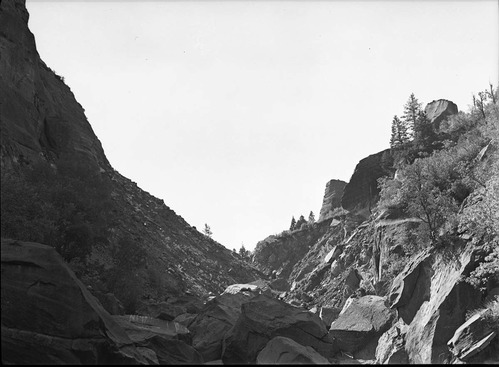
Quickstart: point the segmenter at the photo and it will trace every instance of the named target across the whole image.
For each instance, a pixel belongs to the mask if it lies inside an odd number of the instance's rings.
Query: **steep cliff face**
[[[330,221],[326,220],[303,229],[291,231],[285,231],[279,235],[274,236],[270,236],[258,243],[255,249],[253,260],[257,265],[260,270],[269,275],[274,271],[276,272],[278,277],[287,278],[291,273],[298,262],[300,262],[314,244],[327,232]]]
[[[116,244],[119,238],[126,237],[145,251],[145,261],[136,269],[139,281],[136,288],[139,296],[154,298],[186,292],[202,295],[223,290],[228,284],[249,282],[260,277],[260,273],[221,245],[200,233],[188,224],[161,200],[140,189],[136,184],[122,176],[111,167],[99,142],[85,116],[84,111],[62,79],[47,67],[40,58],[36,49],[34,37],[27,27],[28,15],[23,0],[7,0],[0,3],[0,96],[2,104],[0,108],[2,173],[27,170],[36,162],[57,168],[60,161],[77,163],[86,167],[88,173],[93,172],[107,178],[111,183],[111,199],[116,219],[109,226],[110,237],[93,248],[90,258],[92,265],[103,269],[93,278],[95,285],[105,283],[106,271],[116,265]]]
[[[392,168],[392,160],[389,148],[387,149],[362,159],[356,166],[354,172],[349,182],[345,187],[341,202],[343,208],[353,213],[361,215],[367,218],[371,214],[371,210],[374,206],[378,199],[379,191],[377,180],[381,177],[386,176]]]
[[[2,1],[0,8],[0,97],[2,103],[1,120],[1,159],[2,165],[18,162],[38,160],[43,157],[50,159],[62,158],[83,160],[96,168],[111,169],[100,144],[85,116],[83,108],[75,99],[70,89],[40,58],[36,49],[35,40],[27,25],[29,16],[23,1]]]
[[[322,206],[320,212],[319,222],[332,217],[333,210],[341,206],[341,198],[343,194],[344,189],[347,183],[341,180],[331,179],[326,185]]]

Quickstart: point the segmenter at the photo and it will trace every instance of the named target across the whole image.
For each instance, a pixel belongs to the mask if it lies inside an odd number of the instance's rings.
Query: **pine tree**
[[[313,211],[311,211],[309,215],[308,223],[311,224],[315,223],[315,217]]]
[[[402,145],[410,141],[409,140],[408,126],[406,122],[401,120],[398,116],[395,115],[392,121],[391,131],[390,146],[392,148]]]
[[[203,231],[203,233],[207,236],[211,238],[213,233],[212,232],[210,226],[205,223],[205,227]]]
[[[412,92],[410,96],[404,107],[404,114],[402,117],[403,122],[405,122],[409,130],[410,137],[414,137],[415,126],[417,122],[418,117],[422,109],[421,104]]]
[[[307,222],[304,217],[305,216],[301,215],[295,226],[296,229],[301,229],[302,225],[307,223]]]
[[[290,230],[293,231],[296,227],[296,221],[294,217],[293,215],[290,227]]]

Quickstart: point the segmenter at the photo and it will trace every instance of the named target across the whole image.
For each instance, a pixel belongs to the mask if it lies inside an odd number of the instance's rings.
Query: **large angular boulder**
[[[471,358],[479,353],[486,348],[495,340],[496,345],[499,346],[499,321],[495,320],[495,323],[490,321],[493,310],[491,309],[485,309],[470,318],[455,331],[454,335],[447,344],[449,349],[456,359],[462,361],[467,361]],[[496,304],[496,312],[498,307]],[[498,347],[495,351],[499,351]]]
[[[217,297],[207,303],[205,307],[188,326],[192,334],[192,344],[195,349],[201,353],[205,362],[207,362],[221,359],[222,353],[222,343],[226,333],[234,326],[241,312],[241,305],[251,299],[252,295],[245,294],[240,292],[235,294],[228,293]]]
[[[390,298],[392,306],[397,309],[399,315],[408,326],[405,335],[405,348],[410,363],[443,363],[448,353],[447,343],[453,336],[455,331],[464,323],[466,312],[479,306],[481,299],[481,293],[466,282],[462,281],[476,265],[474,255],[476,248],[473,244],[456,242],[451,249],[445,248],[424,253],[409,262],[398,281],[394,281],[394,285]]]
[[[376,364],[408,364],[409,362],[408,356],[405,350],[405,334],[401,330],[401,325],[395,324],[379,338],[375,354],[376,358]]]
[[[302,345],[311,347],[324,356],[329,357],[338,350],[328,335],[326,327],[317,315],[302,309],[294,307],[286,303],[262,294],[243,304],[241,308],[241,313],[236,323],[226,338],[222,359],[225,364],[250,363],[255,363],[257,356],[270,340],[277,336],[283,336],[289,338]]]
[[[320,215],[318,221],[320,222],[327,219],[331,218],[333,214],[334,209],[341,206],[341,198],[343,194],[343,191],[347,183],[341,180],[331,179],[326,185],[322,206],[320,211]]]
[[[60,256],[52,247],[36,243],[22,242],[11,240],[1,240],[1,288],[2,362],[6,364],[79,364],[144,363],[147,362],[136,349],[133,342],[124,331],[103,308],[98,301],[77,278]]]
[[[427,104],[425,108],[425,113],[427,118],[432,125],[435,131],[439,130],[441,122],[450,116],[458,113],[458,108],[456,104],[450,101],[443,99],[438,99],[440,100],[435,100]]]
[[[394,279],[389,296],[390,307],[397,309],[399,317],[403,319],[406,324],[410,324],[423,302],[428,301],[430,296],[429,291],[429,286],[431,282],[431,278],[433,271],[431,264],[431,255],[430,251],[423,251],[410,260],[402,272]]]
[[[258,354],[256,362],[258,364],[331,364],[328,360],[311,347],[306,347],[299,344],[293,340],[285,337],[278,336],[270,340],[261,352]]]
[[[340,350],[351,353],[357,352],[367,345],[370,341],[377,340],[381,334],[389,328],[395,316],[395,312],[391,310],[385,304],[385,299],[382,297],[370,295],[358,298],[350,298],[350,301],[346,303],[344,308],[337,319],[331,325],[329,332],[332,337],[334,337]]]
[[[198,352],[190,345],[192,340],[189,330],[183,326],[173,321],[166,321],[149,317],[134,315],[126,315],[124,316],[113,316],[114,320],[124,329],[136,346],[149,349],[155,352],[159,364],[196,364],[203,363],[203,359],[200,353]]]

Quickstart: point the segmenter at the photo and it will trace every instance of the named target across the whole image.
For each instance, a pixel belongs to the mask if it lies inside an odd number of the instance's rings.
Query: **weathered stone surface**
[[[395,324],[379,338],[375,354],[376,356],[376,364],[408,364],[409,362],[407,353],[405,350],[405,343],[404,334],[402,333],[398,324]]]
[[[328,263],[329,264],[336,260],[342,252],[343,249],[342,246],[338,245],[331,249],[324,259],[324,263]]]
[[[1,279],[2,363],[31,364],[45,363],[49,364],[74,363],[94,364],[99,363],[134,363],[145,360],[137,351],[132,341],[125,332],[111,317],[78,279],[52,247],[39,244],[9,240],[1,240],[1,252],[2,274]]]
[[[278,278],[271,282],[269,285],[271,289],[282,292],[285,292],[290,290],[291,286],[287,280],[283,278]]]
[[[206,306],[196,318],[189,324],[189,329],[193,336],[193,347],[200,352],[206,362],[221,359],[222,351],[222,342],[226,333],[231,329],[236,322],[241,312],[241,305],[251,299],[252,295],[241,293],[234,294],[226,294],[219,296],[208,302]]]
[[[327,329],[317,315],[302,309],[296,308],[282,301],[260,294],[248,302],[243,304],[241,308],[241,313],[236,323],[227,336],[225,342],[225,346],[222,359],[226,363],[254,363],[258,354],[273,337],[280,336],[287,337],[304,346],[311,346],[321,354],[327,357],[338,351],[328,336]]]
[[[410,324],[416,313],[419,309],[422,303],[428,300],[430,296],[429,291],[429,286],[433,271],[430,263],[431,255],[429,251],[424,251],[413,258],[408,264],[399,276],[397,276],[393,282],[389,297],[390,305],[391,308],[397,308],[399,316],[403,319],[406,324]]]
[[[467,283],[460,280],[466,275],[473,263],[474,246],[470,244],[464,245],[456,244],[454,248],[437,251],[424,261],[426,267],[431,268],[431,277],[418,285],[425,288],[408,297],[406,305],[401,307],[396,307],[399,311],[408,305],[413,304],[420,305],[413,317],[407,329],[406,336],[406,349],[410,363],[442,363],[448,352],[447,343],[452,337],[455,331],[465,320],[466,311],[479,306],[481,296],[479,292]],[[423,295],[426,301],[420,300]]]
[[[322,206],[320,211],[319,222],[332,217],[333,210],[336,208],[341,207],[341,200],[343,193],[343,191],[347,183],[341,180],[331,179],[326,185]]]
[[[320,307],[319,313],[319,317],[322,319],[326,326],[329,331],[331,325],[333,321],[337,319],[341,311],[341,309],[340,308],[332,307]]]
[[[124,308],[120,301],[117,299],[113,293],[105,293],[97,291],[93,291],[92,294],[96,297],[107,312],[112,315],[124,315]]]
[[[167,321],[171,321],[180,315],[187,312],[186,308],[181,306],[175,305],[165,302],[158,303],[150,303],[143,305],[137,310],[137,314],[143,316],[148,316],[159,319]]]
[[[256,360],[257,364],[331,364],[328,360],[311,347],[305,347],[288,338],[278,336],[270,340],[262,351],[258,355]]]
[[[336,339],[339,348],[344,351],[352,353],[361,349],[370,341],[377,338],[386,330],[391,326],[391,323],[396,314],[386,306],[384,297],[375,296],[365,296],[358,298],[351,298],[350,302],[346,303],[338,318],[332,323],[329,331],[330,335]]]
[[[455,331],[454,335],[447,344],[450,351],[458,360],[466,361],[486,348],[494,339],[498,339],[499,329],[498,322],[494,326],[491,322],[487,322],[487,315],[492,313],[492,309],[485,309],[473,316],[463,324]],[[499,341],[496,340],[496,344],[499,344]]]
[[[440,123],[445,119],[452,115],[458,114],[458,108],[456,104],[450,101],[443,99],[439,99],[428,103],[425,109],[426,116],[437,132],[440,127]]]
[[[256,246],[253,258],[259,269],[265,273],[270,274],[274,271],[282,278],[288,278],[294,269],[296,264],[302,260],[309,250],[310,246],[314,244],[328,231],[329,225],[329,219],[302,230],[286,231],[279,235],[272,235],[259,242]]]
[[[222,294],[222,295],[227,294],[231,294],[246,293],[250,294],[253,293],[257,294],[261,293],[261,289],[258,285],[250,284],[235,284],[228,286]]]
[[[185,313],[176,317],[173,321],[178,323],[188,328],[189,328],[189,325],[194,321],[197,316],[197,314]]]
[[[124,329],[132,341],[138,346],[143,348],[147,348],[154,351],[157,357],[159,364],[196,364],[203,363],[203,359],[200,353],[195,350],[191,345],[191,336],[189,330],[185,327],[175,322],[135,315],[127,315],[123,316],[113,316],[114,320]]]
[[[367,218],[371,214],[371,210],[379,198],[378,179],[388,174],[392,168],[390,161],[390,148],[369,156],[363,159],[357,164],[353,174],[349,182],[345,187],[341,202],[343,208],[353,213],[363,216]]]

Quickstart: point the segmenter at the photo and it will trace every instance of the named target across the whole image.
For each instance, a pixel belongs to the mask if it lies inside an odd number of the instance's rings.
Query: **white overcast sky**
[[[461,110],[468,110],[473,94],[498,81],[498,1],[95,1],[52,1],[28,0],[29,24],[42,59],[64,78],[81,104],[113,167],[147,191],[159,198],[200,231],[206,222],[211,226],[215,239],[230,249],[242,246],[252,250],[259,240],[288,228],[292,217],[306,216],[312,210],[318,219],[325,185],[332,178],[349,181],[358,160],[388,147],[392,116],[402,113],[403,106],[412,91],[423,104],[439,98],[453,100]]]

